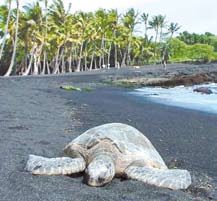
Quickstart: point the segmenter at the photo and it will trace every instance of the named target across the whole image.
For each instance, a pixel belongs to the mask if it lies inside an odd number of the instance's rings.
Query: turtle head
[[[105,156],[101,156],[93,159],[93,161],[91,162],[86,170],[86,174],[85,179],[88,185],[98,187],[106,185],[106,184],[111,182],[115,174],[115,168],[113,160],[112,161],[111,157]]]

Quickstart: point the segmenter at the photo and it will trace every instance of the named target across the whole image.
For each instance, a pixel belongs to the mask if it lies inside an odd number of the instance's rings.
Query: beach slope
[[[217,148],[217,115],[162,105],[147,101],[129,94],[132,89],[112,86],[105,84],[108,80],[152,74],[158,76],[166,72],[158,66],[150,66],[144,69],[105,70],[60,76],[40,76],[1,78],[0,83],[0,181],[0,201],[36,201],[40,200],[47,201],[71,201],[79,201],[112,200],[116,201],[169,200],[216,200],[217,178],[216,170],[217,166],[216,152]],[[90,187],[83,183],[81,174],[72,177],[62,176],[33,176],[24,170],[29,153],[49,157],[63,156],[62,150],[66,144],[86,130],[98,125],[111,122],[120,122],[134,126],[147,136],[159,152],[169,167],[176,167],[189,170],[193,179],[193,185],[186,191],[174,191],[159,188],[136,181],[116,179],[110,184],[101,188]],[[90,88],[93,90],[71,91],[60,89],[61,85],[71,85],[85,89]],[[179,66],[169,66],[167,71],[172,74],[178,71],[184,71],[184,67]],[[185,72],[193,72],[197,70],[203,72],[202,67],[192,66],[186,66]],[[210,70],[214,66],[205,66],[204,71]]]

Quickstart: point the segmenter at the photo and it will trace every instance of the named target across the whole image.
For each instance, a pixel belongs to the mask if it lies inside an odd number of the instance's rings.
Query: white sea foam
[[[191,109],[214,113],[217,113],[217,85],[216,83],[212,83],[210,84],[196,85],[192,87],[179,86],[172,88],[150,87],[148,87],[137,89],[133,92],[132,93],[136,95],[142,96],[156,102],[164,104],[169,105]],[[210,94],[203,94],[198,92],[194,92],[193,90],[199,87],[207,87],[214,93]]]

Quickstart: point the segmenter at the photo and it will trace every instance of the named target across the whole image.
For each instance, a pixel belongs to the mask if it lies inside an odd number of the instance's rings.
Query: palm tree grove
[[[168,22],[166,15],[152,15],[144,12],[140,13],[134,9],[129,9],[124,13],[119,13],[114,9],[112,10],[100,9],[94,12],[84,12],[80,11],[73,13],[70,11],[72,6],[70,3],[66,8],[62,0],[38,0],[21,6],[19,0],[14,1],[8,0],[0,7],[0,76],[20,75],[57,74],[78,71],[84,71],[103,68],[133,66],[149,64],[159,64],[165,62],[173,63],[176,62],[212,62],[217,61],[217,36],[211,33],[207,32],[203,34],[190,33],[186,31],[179,33],[181,26],[175,22]]]

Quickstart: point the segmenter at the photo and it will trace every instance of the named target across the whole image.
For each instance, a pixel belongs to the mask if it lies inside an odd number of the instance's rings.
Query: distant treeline
[[[206,33],[201,35],[184,32],[175,37],[180,28],[179,24],[172,22],[168,23],[165,16],[161,15],[151,16],[147,13],[139,13],[135,10],[131,8],[125,13],[120,14],[117,10],[110,10],[100,9],[95,12],[82,12],[70,13],[71,3],[66,10],[62,0],[42,0],[27,4],[21,7],[18,0],[16,0],[16,8],[11,7],[12,0],[7,0],[4,5],[0,5],[0,75],[8,76],[15,74],[23,75],[36,74],[54,74],[77,71],[90,70],[94,69],[116,67],[120,68],[126,66],[159,63],[163,61],[172,62],[193,62],[197,61],[202,62],[217,61],[217,36],[210,33]],[[142,34],[138,34],[138,28],[139,27]]]

